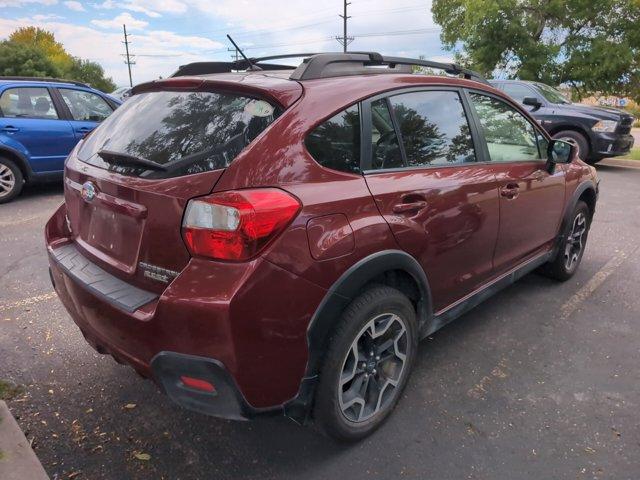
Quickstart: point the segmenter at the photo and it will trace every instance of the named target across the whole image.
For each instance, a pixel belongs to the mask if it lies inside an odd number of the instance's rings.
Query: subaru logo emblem
[[[96,188],[94,184],[92,182],[88,181],[89,182],[86,182],[82,185],[81,196],[86,202],[90,202],[95,198],[96,194]]]

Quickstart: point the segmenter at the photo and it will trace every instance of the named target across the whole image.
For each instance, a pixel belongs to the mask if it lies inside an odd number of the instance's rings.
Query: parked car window
[[[90,92],[61,88],[59,90],[63,98],[71,113],[74,120],[100,122],[107,118],[113,111],[113,110],[103,98],[96,94]]]
[[[347,172],[356,173],[360,172],[360,123],[358,106],[354,105],[342,111],[317,127],[306,137],[305,144],[308,150],[317,162],[327,168]]]
[[[523,102],[524,98],[529,97],[537,97],[534,91],[531,90],[527,85],[516,83],[504,83],[501,89],[508,95],[519,103]]]
[[[548,85],[540,83],[536,83],[535,85],[545,98],[550,102],[554,104],[570,104],[572,103],[569,99],[565,97],[563,93],[556,89]]]
[[[273,122],[281,114],[281,109],[263,100],[242,96],[234,93],[157,91],[134,95],[94,130],[79,150],[78,157],[87,163],[122,174],[150,178],[165,178],[199,173],[224,168],[230,165],[237,155]],[[97,154],[101,149],[143,159],[138,163],[124,163],[116,158],[104,159]],[[163,165],[162,170],[144,168],[144,160]]]
[[[59,118],[50,95],[47,89],[34,87],[32,88],[20,87],[5,90],[0,97],[0,110],[3,117],[17,118],[21,117],[26,118],[55,119]]]
[[[389,110],[386,99],[381,99],[371,103],[371,126],[372,134],[371,138],[372,146],[372,169],[398,168],[404,166],[404,162],[402,156],[397,136]]]
[[[479,118],[487,144],[491,161],[501,162],[538,160],[545,157],[539,152],[538,141],[538,134],[532,124],[519,112],[510,106],[496,98],[472,92],[471,98]]]
[[[436,165],[447,165],[475,161],[475,154],[469,126],[459,94],[451,91],[431,91],[427,92],[415,92],[397,95],[390,98],[394,114],[399,126],[407,160],[408,167],[416,167]]]

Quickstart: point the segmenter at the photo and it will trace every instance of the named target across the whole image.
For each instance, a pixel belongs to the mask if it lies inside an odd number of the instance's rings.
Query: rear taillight
[[[225,260],[238,261],[248,260],[257,254],[291,222],[300,209],[300,203],[296,198],[279,189],[266,188],[217,193],[190,201],[187,206],[182,227],[183,237],[188,248],[193,255]]]

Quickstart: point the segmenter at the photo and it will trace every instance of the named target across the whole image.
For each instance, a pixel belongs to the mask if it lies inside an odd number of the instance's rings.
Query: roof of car
[[[80,82],[69,80],[52,78],[22,77],[4,77],[0,76],[0,85],[4,85],[15,84],[19,85],[24,84],[34,84],[52,86],[60,85],[71,86],[77,86],[85,88],[94,89],[86,84]]]

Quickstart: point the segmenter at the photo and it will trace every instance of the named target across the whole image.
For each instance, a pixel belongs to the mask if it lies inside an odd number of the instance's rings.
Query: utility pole
[[[336,39],[343,47],[343,52],[347,53],[347,47],[354,39],[354,37],[349,37],[347,34],[347,23],[349,18],[352,18],[347,15],[347,7],[352,3],[345,0],[343,0],[343,15],[339,15],[343,20],[343,37],[337,36]]]
[[[239,59],[239,53],[237,49],[235,48],[227,48],[227,51],[231,52],[235,52],[234,55],[231,56],[232,59],[235,58],[235,62],[237,63]]]
[[[131,61],[131,57],[135,57],[135,55],[130,55],[129,48],[130,41],[128,40],[129,36],[127,33],[126,26],[127,25],[123,24],[124,38],[124,42],[126,54],[122,55],[126,57],[125,63],[128,67],[128,71],[130,84],[130,87],[133,87],[132,80],[131,65],[135,65],[135,61]]]

